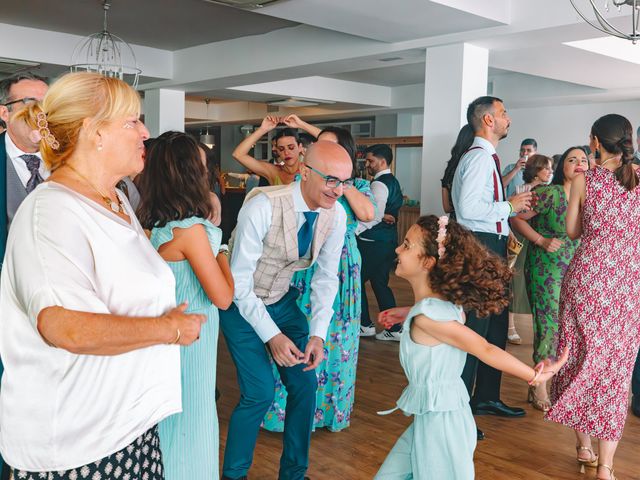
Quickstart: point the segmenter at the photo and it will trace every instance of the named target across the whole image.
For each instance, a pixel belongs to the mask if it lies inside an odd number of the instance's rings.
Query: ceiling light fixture
[[[206,125],[206,133],[200,135],[200,143],[205,145],[211,149],[215,146],[215,136],[209,133],[208,127],[210,126]],[[208,121],[209,119],[209,107],[210,99],[205,97],[206,111],[206,115]]]
[[[602,32],[619,38],[631,40],[634,45],[640,38],[639,21],[640,23],[640,0],[603,0],[602,6],[598,7],[595,0],[570,0],[573,7],[583,20],[593,27]],[[609,14],[612,7],[617,9],[620,14],[625,6],[631,7],[631,33],[625,33],[613,25],[610,21],[605,18],[605,14]],[[590,6],[593,11],[594,19],[589,19],[585,13],[576,4],[577,2],[586,3],[587,12]]]
[[[72,56],[70,68],[72,72],[85,71],[98,73],[104,76],[118,78],[129,83],[136,89],[141,71],[138,67],[135,55],[131,46],[119,37],[109,32],[107,28],[107,16],[110,5],[106,0],[102,2],[104,12],[103,31],[95,33],[83,39],[75,48]]]

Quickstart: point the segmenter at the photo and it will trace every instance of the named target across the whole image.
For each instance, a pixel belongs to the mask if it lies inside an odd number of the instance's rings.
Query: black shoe
[[[479,441],[484,440],[485,436],[483,432],[478,427],[477,430],[477,440]]]
[[[636,394],[632,396],[632,401],[631,405],[632,411],[635,416],[640,417],[640,394]]]
[[[236,479],[233,479],[229,477],[227,477],[223,475],[221,479],[222,480],[247,480],[248,478],[247,476],[243,476]]]
[[[521,417],[525,415],[524,409],[516,407],[509,407],[499,400],[495,401],[491,401],[479,402],[473,405],[472,410],[474,415],[494,415],[506,417]]]

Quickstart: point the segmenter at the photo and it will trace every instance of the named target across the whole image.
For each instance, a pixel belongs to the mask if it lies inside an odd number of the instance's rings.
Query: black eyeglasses
[[[341,184],[345,188],[351,188],[354,184],[354,179],[352,178],[341,180],[336,177],[326,175],[314,168],[305,163],[305,166],[317,174],[324,179],[327,187],[333,189],[338,188]]]
[[[31,97],[26,97],[19,99],[3,104],[4,106],[8,108],[12,105],[19,103],[21,103],[25,106],[38,101],[38,99]]]

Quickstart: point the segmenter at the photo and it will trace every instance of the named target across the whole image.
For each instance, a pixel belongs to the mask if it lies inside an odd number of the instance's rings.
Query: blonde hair
[[[16,115],[17,119],[23,118],[34,130],[38,129],[37,117],[40,112],[45,112],[49,131],[60,145],[55,149],[44,139],[39,143],[42,157],[48,168],[53,171],[61,166],[74,153],[85,120],[89,119],[87,133],[92,134],[114,119],[139,114],[141,109],[140,97],[134,89],[119,79],[105,77],[96,73],[81,72],[65,74],[51,86],[41,103],[32,104]]]

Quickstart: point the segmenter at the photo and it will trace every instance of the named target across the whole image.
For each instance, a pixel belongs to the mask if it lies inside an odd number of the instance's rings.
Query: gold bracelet
[[[175,339],[173,340],[175,341],[170,342],[169,345],[174,345],[178,343],[181,337],[181,333],[179,328],[177,328],[177,334]]]

